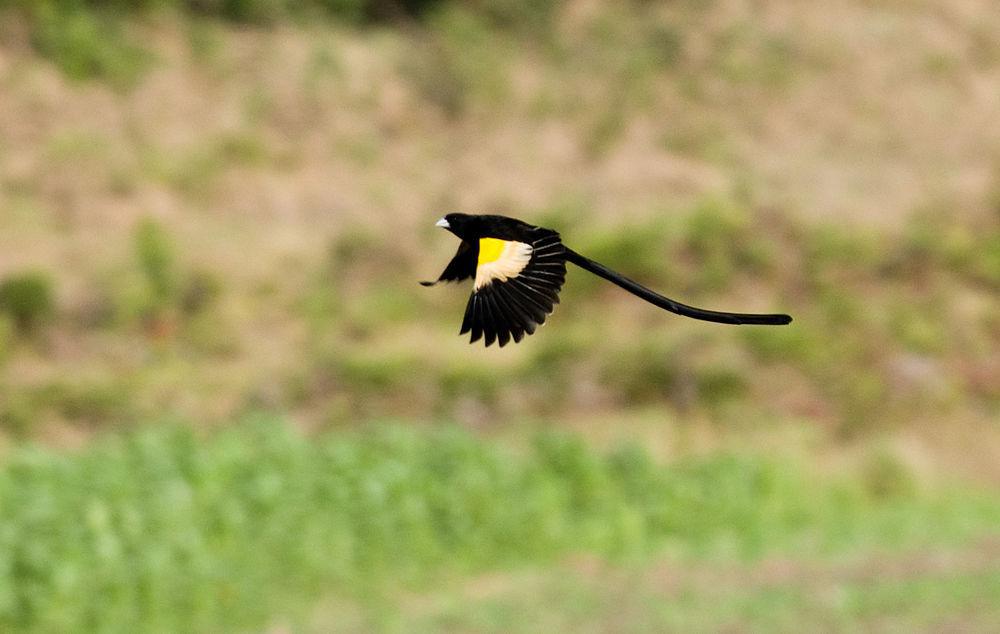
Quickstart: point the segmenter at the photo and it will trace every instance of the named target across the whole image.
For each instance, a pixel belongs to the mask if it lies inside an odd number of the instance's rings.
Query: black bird
[[[517,343],[527,334],[533,334],[558,302],[558,294],[565,280],[566,262],[570,262],[661,308],[686,317],[727,324],[784,325],[793,321],[788,314],[749,314],[714,311],[692,307],[667,298],[575,252],[562,243],[558,232],[499,215],[474,215],[451,213],[437,222],[437,226],[448,229],[462,240],[456,254],[437,280],[420,282],[427,287],[442,281],[452,282],[474,279],[474,289],[467,305],[460,333],[471,332],[470,344],[483,337],[486,347],[497,341],[502,348],[512,339]]]

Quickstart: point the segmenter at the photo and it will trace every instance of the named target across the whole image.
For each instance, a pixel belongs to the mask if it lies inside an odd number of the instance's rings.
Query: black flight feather
[[[664,296],[566,247],[557,232],[503,216],[485,215],[448,214],[439,224],[456,234],[462,241],[454,256],[436,282],[420,282],[428,287],[442,281],[458,281],[477,278],[480,239],[488,238],[521,243],[531,246],[529,260],[513,275],[503,274],[477,281],[464,313],[460,334],[470,333],[470,343],[483,338],[486,346],[496,342],[502,347],[510,341],[520,342],[523,337],[534,333],[559,302],[559,293],[565,280],[566,262],[571,263],[615,284],[630,293],[658,307],[685,317],[724,324],[785,325],[793,320],[787,314],[752,314],[709,310],[690,306]]]

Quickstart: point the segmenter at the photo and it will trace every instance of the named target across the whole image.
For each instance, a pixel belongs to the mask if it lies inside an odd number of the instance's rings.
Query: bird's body
[[[501,347],[511,340],[518,342],[527,334],[533,334],[558,303],[558,294],[565,280],[566,262],[570,262],[615,284],[650,303],[677,314],[703,320],[731,324],[783,325],[791,322],[791,316],[780,314],[749,314],[711,311],[688,306],[665,297],[566,247],[556,231],[532,225],[516,219],[495,215],[447,214],[437,225],[448,229],[462,240],[456,254],[436,282],[420,282],[427,287],[442,281],[455,282],[473,278],[474,290],[468,302],[460,334],[471,332],[470,344],[483,337],[486,347],[497,341]]]

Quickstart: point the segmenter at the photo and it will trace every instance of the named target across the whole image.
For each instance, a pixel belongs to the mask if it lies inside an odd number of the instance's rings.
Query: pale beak
[[[435,226],[447,229],[451,227],[450,226],[448,222],[445,218],[442,217],[436,224]]]

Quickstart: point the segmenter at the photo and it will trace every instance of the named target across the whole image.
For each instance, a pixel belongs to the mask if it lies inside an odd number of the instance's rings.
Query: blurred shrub
[[[327,262],[320,281],[323,285],[340,286],[346,282],[364,280],[380,276],[387,270],[396,270],[400,263],[399,259],[404,255],[390,243],[392,239],[384,235],[380,236],[368,229],[356,226],[352,226],[339,234],[331,240],[327,252]]]
[[[556,11],[564,0],[474,0],[466,4],[474,11],[480,13],[496,26],[508,29],[524,29],[537,34],[550,27]]]
[[[220,277],[211,272],[199,269],[190,273],[179,290],[178,302],[182,313],[188,316],[197,315],[205,311],[216,303],[223,292],[223,283]]]
[[[557,382],[567,377],[569,368],[581,362],[584,356],[583,351],[591,349],[598,343],[592,329],[566,324],[564,328],[558,331],[544,331],[545,337],[535,337],[531,350],[531,359],[526,371],[538,378],[546,381]]]
[[[607,155],[615,146],[624,134],[630,113],[625,108],[622,97],[614,94],[601,108],[595,108],[596,113],[582,135],[584,149],[589,157],[593,159],[600,158]]]
[[[468,5],[446,0],[308,0],[301,2],[290,0],[140,0],[136,2],[116,0],[2,0],[0,9],[15,8],[28,23],[33,44],[39,53],[53,61],[67,76],[76,79],[102,79],[124,88],[133,86],[150,66],[154,58],[137,38],[129,36],[124,25],[129,18],[142,18],[151,11],[167,9],[194,16],[213,17],[233,22],[257,25],[268,25],[284,21],[326,18],[354,25],[381,23],[398,23],[405,19],[423,20],[449,11],[443,9],[459,8],[493,28],[537,35],[551,26],[553,15],[563,0],[504,0],[500,2],[475,2]],[[437,87],[433,93],[444,103],[455,107],[458,83],[424,81],[425,88]],[[195,54],[211,54],[200,38],[203,32],[195,31],[192,43]],[[486,71],[478,79],[487,80],[496,75]],[[448,77],[447,73],[433,72],[432,77]],[[463,64],[463,59],[453,59],[454,63]]]
[[[143,171],[193,200],[201,200],[212,192],[212,188],[220,174],[232,167],[248,167],[261,166],[268,158],[268,148],[260,136],[253,132],[245,131],[220,134],[193,145],[182,152],[162,153],[146,148],[139,157]]]
[[[96,13],[105,18],[121,18],[129,14],[157,9],[169,8],[199,16],[215,17],[234,22],[257,24],[269,24],[282,20],[321,16],[349,23],[398,21],[402,18],[425,18],[448,6],[461,6],[483,16],[496,26],[502,28],[536,30],[550,25],[555,12],[565,0],[501,0],[493,2],[478,0],[467,3],[459,3],[451,0],[184,0],[56,0],[3,0],[0,7],[11,6],[38,12],[59,15]]]
[[[0,281],[0,313],[9,317],[21,334],[28,334],[36,330],[55,313],[55,301],[52,279],[44,272],[25,272],[12,275]]]
[[[620,226],[576,238],[582,253],[630,277],[653,284],[677,287],[685,280],[696,291],[717,291],[727,287],[738,270],[753,274],[765,274],[771,271],[776,256],[767,236],[755,231],[745,208],[725,197],[705,197],[687,213],[662,212],[644,221],[625,227]]]
[[[736,369],[721,365],[704,368],[700,371],[696,379],[699,400],[709,406],[713,406],[739,399],[748,392],[748,380],[746,376],[746,368]]]
[[[818,326],[812,321],[797,315],[797,320],[791,326],[784,328],[747,328],[739,330],[739,335],[751,351],[761,360],[767,362],[782,362],[806,365],[821,364],[826,357],[828,338],[823,328]]]
[[[869,276],[878,269],[880,258],[885,252],[877,237],[842,225],[828,225],[824,224],[810,228],[803,238],[802,253],[801,257],[805,279],[814,289],[831,288],[842,288],[851,283],[856,283],[859,277]]]
[[[670,284],[672,269],[668,255],[672,242],[671,231],[672,225],[668,217],[662,216],[643,223],[635,223],[630,226],[619,226],[578,238],[579,249],[584,255],[602,263],[626,276],[642,281]],[[593,285],[604,283],[594,280]]]
[[[684,58],[685,35],[682,27],[676,25],[659,23],[654,21],[649,27],[645,35],[645,48],[656,68],[671,69],[678,67]]]
[[[861,475],[866,491],[877,500],[884,500],[915,495],[917,489],[916,478],[909,467],[895,455],[886,449],[882,448],[871,452],[864,461],[861,471]]]
[[[147,218],[138,223],[134,236],[134,245],[135,255],[142,278],[142,286],[136,290],[135,305],[129,311],[138,315],[147,325],[155,330],[164,326],[164,320],[168,318],[168,313],[177,306],[179,278],[173,242],[163,227],[153,219]]]
[[[104,311],[108,302],[114,305],[117,318],[126,324],[139,323],[148,335],[155,339],[169,339],[186,328],[187,341],[204,352],[213,354],[230,352],[236,348],[231,327],[224,324],[221,316],[216,309],[225,290],[222,278],[213,271],[201,268],[189,269],[181,265],[178,258],[176,241],[163,225],[151,218],[145,218],[136,225],[132,243],[134,260],[119,282],[108,282],[108,299],[96,295],[93,301],[100,301],[93,309]]]
[[[233,359],[237,358],[243,349],[243,342],[240,337],[238,328],[234,328],[233,323],[225,318],[217,312],[207,312],[187,315],[188,319],[185,323],[181,339],[189,351],[211,357]]]
[[[38,408],[33,406],[31,400],[24,395],[18,393],[4,385],[0,385],[0,389],[8,395],[0,402],[0,429],[4,433],[17,438],[29,437],[34,428],[34,423],[38,416]]]
[[[995,289],[1000,289],[1000,228],[996,228],[987,238],[983,250],[980,256],[976,261],[976,269],[980,276],[990,284]]]
[[[494,403],[498,393],[504,383],[514,378],[488,364],[459,363],[448,367],[444,369],[438,382],[443,396],[450,400],[461,397],[471,396],[481,402],[488,403]]]
[[[106,426],[124,421],[134,413],[133,398],[133,388],[128,382],[116,379],[79,377],[75,377],[64,381],[53,382],[34,391],[32,398],[37,410],[53,410],[67,421],[92,427]]]
[[[403,51],[404,55],[400,61],[400,73],[410,81],[419,94],[449,117],[457,117],[467,111],[476,101],[493,104],[503,101],[508,93],[507,65],[502,62],[507,43],[500,33],[495,32],[482,14],[463,9],[454,8],[437,12],[427,23],[428,28]]]
[[[607,352],[601,366],[600,374],[601,382],[616,394],[622,402],[629,403],[669,400],[681,407],[689,405],[690,395],[685,393],[688,387],[686,375],[688,369],[683,365],[683,355],[679,355],[672,344],[659,338],[650,337],[637,340],[619,349]]]
[[[351,302],[347,311],[351,322],[355,322],[358,328],[368,329],[383,324],[390,325],[418,320],[421,316],[421,306],[427,294],[420,294],[418,285],[412,283],[403,285],[387,283],[377,284]]]
[[[707,198],[698,203],[686,219],[683,229],[683,250],[694,261],[696,268],[695,283],[698,289],[714,291],[723,289],[732,279],[737,270],[759,271],[767,262],[767,254],[762,248],[754,246],[760,243],[755,237],[746,209],[725,198]]]
[[[943,352],[948,342],[947,327],[940,314],[940,302],[914,303],[913,299],[909,298],[890,308],[888,326],[895,340],[908,351],[930,354]]]
[[[148,285],[152,301],[155,307],[165,305],[173,299],[176,289],[177,277],[174,248],[167,234],[161,225],[149,217],[139,223],[135,235],[135,251],[140,268]]]
[[[252,132],[245,131],[238,133],[231,133],[222,135],[214,141],[213,153],[217,155],[221,163],[228,165],[236,165],[249,166],[263,164],[267,157],[267,149],[262,139]]]
[[[93,2],[89,8],[79,2],[44,0],[36,3],[28,2],[16,2],[26,8],[32,24],[32,42],[39,52],[50,59],[71,79],[103,79],[122,87],[132,86],[151,62],[150,54],[127,37],[116,17],[125,4],[115,8],[115,3]]]
[[[186,25],[186,33],[189,50],[192,58],[201,68],[217,68],[221,53],[224,49],[224,43],[219,25],[208,20],[190,20]]]
[[[194,11],[201,14],[221,17],[228,20],[261,24],[273,22],[288,15],[295,7],[296,3],[289,0],[187,0],[186,4]],[[357,4],[345,2],[344,4]]]
[[[0,313],[0,367],[5,363],[11,353],[15,344],[16,327],[13,319],[6,315]]]
[[[359,392],[372,391],[380,391],[388,389],[400,389],[401,384],[411,380],[418,373],[418,363],[415,359],[396,356],[388,356],[356,353],[340,355],[337,365],[337,375],[341,380]]]

